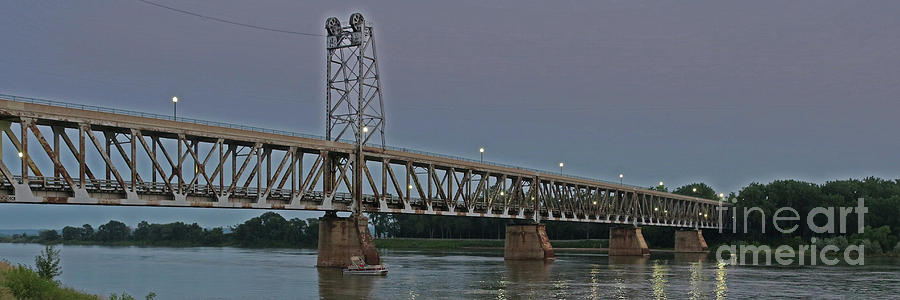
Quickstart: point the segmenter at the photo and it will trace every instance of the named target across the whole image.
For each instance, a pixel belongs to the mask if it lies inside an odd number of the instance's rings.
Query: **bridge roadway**
[[[354,182],[362,182],[362,211],[479,217],[701,228],[717,228],[720,202],[589,179],[390,147],[368,146],[364,148],[363,179],[352,178],[356,146],[351,142],[334,142],[308,135],[221,123],[89,106],[0,94],[0,140],[2,152],[0,202],[20,203],[239,208],[351,211],[357,203],[353,201]]]

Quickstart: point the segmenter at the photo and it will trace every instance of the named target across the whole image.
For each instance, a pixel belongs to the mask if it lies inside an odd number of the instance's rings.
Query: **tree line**
[[[705,183],[694,183],[675,188],[672,193],[724,201],[734,204],[737,233],[727,231],[721,235],[715,230],[705,230],[704,235],[710,244],[737,242],[761,244],[809,244],[815,236],[818,243],[845,244],[865,244],[875,252],[900,251],[900,181],[870,177],[860,180],[853,179],[832,181],[820,184],[791,180],[778,180],[766,184],[752,183],[736,192],[723,197]],[[119,221],[110,221],[95,230],[91,225],[69,226],[62,229],[62,234],[52,230],[41,232],[39,236],[29,237],[19,235],[4,241],[111,243],[122,243],[154,245],[273,247],[310,247],[316,245],[318,233],[318,219],[286,219],[274,212],[267,212],[231,228],[229,233],[220,227],[208,229],[196,225],[179,222],[164,224],[139,223],[134,229]],[[375,238],[492,239],[505,239],[505,226],[512,221],[504,219],[373,213],[369,216]],[[839,207],[855,207],[859,198],[863,198],[868,211],[865,215],[865,229],[862,233],[857,230],[858,221],[854,213],[845,218],[846,224],[835,224],[836,228],[846,228],[847,232],[813,233],[805,221],[813,207],[835,207],[835,222],[840,222]],[[585,223],[544,221],[550,240],[603,239],[608,237],[608,225]],[[651,247],[673,247],[675,228],[645,226],[642,233]],[[798,211],[799,221],[779,221],[780,228],[789,228],[797,224],[797,231],[788,234],[780,233],[774,226],[772,218],[777,210],[787,207]],[[825,217],[820,215],[815,220],[818,225],[826,224]],[[752,208],[760,208],[745,218],[743,212]],[[651,189],[669,191],[666,186],[658,186]]]
[[[866,253],[900,252],[900,203],[900,180],[889,180],[873,177],[869,177],[861,180],[854,179],[830,181],[823,184],[818,184],[794,180],[779,180],[766,184],[752,183],[742,189],[738,193],[729,195],[726,200],[734,203],[736,214],[735,218],[738,234],[727,233],[721,237],[756,243],[809,244],[815,237],[818,245],[833,244],[846,246],[847,243],[866,245]],[[797,225],[796,231],[786,234],[777,229],[772,219],[776,211],[786,206],[798,211],[799,221],[778,221],[779,227],[783,229]],[[813,220],[816,226],[833,226],[834,230],[822,233],[813,232],[806,220],[815,207],[826,208],[826,214],[815,214]],[[861,198],[867,210],[864,216],[861,233],[857,216],[855,212],[842,217],[841,209],[856,208]],[[792,213],[781,212],[779,216],[793,216]],[[755,210],[744,216],[751,208],[758,208],[762,213]]]
[[[29,242],[52,243],[142,245],[175,246],[229,246],[252,247],[285,247],[289,248],[312,247],[316,245],[318,234],[318,219],[312,218],[305,220],[295,218],[288,220],[276,212],[267,212],[230,228],[230,232],[226,232],[223,227],[203,228],[196,223],[188,224],[181,222],[158,224],[142,221],[132,228],[119,221],[113,220],[94,229],[89,223],[79,226],[67,226],[61,229],[62,235],[56,230],[43,230],[36,237],[25,234],[18,234],[8,238],[0,238],[4,242]]]
[[[467,217],[402,214],[370,213],[369,218],[374,230],[372,234],[377,238],[420,238],[443,239],[504,239],[506,228],[512,221],[506,219]],[[608,231],[607,226],[603,224],[545,221],[548,237],[552,240],[597,239],[605,239]]]
[[[795,245],[800,243],[809,244],[812,237],[817,237],[817,243],[866,244],[874,252],[900,251],[900,189],[900,180],[888,180],[872,177],[860,180],[854,179],[830,181],[823,184],[818,184],[794,180],[777,180],[767,184],[752,183],[735,193],[718,193],[706,183],[692,183],[672,189],[671,193],[728,202],[734,205],[737,233],[729,231],[720,234],[715,230],[705,230],[704,235],[710,244],[733,242],[764,244],[781,243]],[[368,215],[374,227],[374,236],[382,238],[500,239],[504,238],[505,226],[512,221],[502,219],[375,213]],[[839,217],[840,207],[856,207],[858,199],[863,197],[868,211],[864,218],[865,228],[862,233],[857,230],[857,217],[852,214],[846,218],[847,233],[813,233],[805,221],[813,207],[835,207],[835,218]],[[553,240],[608,238],[609,225],[571,222],[545,221],[548,237]],[[646,241],[653,247],[674,247],[674,227],[643,226],[642,230]],[[782,234],[773,227],[772,218],[778,208],[792,208],[798,212],[799,220],[793,222],[783,221],[778,223],[783,229],[797,225],[797,230],[789,234]],[[764,219],[756,210],[747,217],[747,229],[743,228],[744,217],[743,212],[756,207],[765,215]],[[818,216],[814,219],[819,226],[827,223],[824,216]],[[667,186],[654,186],[649,189],[670,192]]]

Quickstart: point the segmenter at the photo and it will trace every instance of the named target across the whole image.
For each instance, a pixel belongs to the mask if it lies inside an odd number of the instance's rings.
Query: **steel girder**
[[[27,203],[208,207],[356,211],[353,192],[361,191],[361,211],[521,219],[706,228],[718,228],[719,202],[579,178],[378,147],[362,147],[364,163],[355,164],[357,145],[274,133],[46,105],[0,100],[0,140],[9,144],[0,143],[2,182],[0,202]]]

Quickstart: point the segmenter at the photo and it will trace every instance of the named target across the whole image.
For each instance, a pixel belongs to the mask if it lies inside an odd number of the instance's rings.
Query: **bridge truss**
[[[336,211],[353,211],[357,205],[365,212],[378,212],[583,222],[704,228],[717,228],[720,202],[587,179],[379,146],[364,146],[361,156],[355,152],[358,146],[351,142],[332,141],[299,134],[164,116],[0,95],[0,172],[0,202],[66,204],[240,208]],[[355,205],[353,192],[361,193],[362,204]],[[365,163],[354,164],[362,156]]]

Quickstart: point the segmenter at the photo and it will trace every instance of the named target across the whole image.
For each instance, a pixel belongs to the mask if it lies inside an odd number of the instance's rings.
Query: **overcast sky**
[[[344,22],[352,12],[360,11],[375,25],[387,120],[387,144],[477,159],[480,146],[484,146],[486,160],[552,170],[563,160],[566,173],[611,180],[623,172],[627,183],[650,187],[660,180],[673,187],[702,180],[722,192],[736,191],[748,183],[792,178],[816,182],[870,176],[900,178],[900,141],[897,137],[900,83],[900,1],[470,1],[325,1],[313,4],[290,0],[238,1],[195,1],[153,0],[166,5],[232,21],[299,32],[323,33],[324,18],[337,15]],[[79,1],[0,1],[0,93],[167,114],[171,113],[170,96],[179,95],[179,116],[324,135],[324,38],[251,29],[170,11],[134,0]],[[46,228],[119,219],[133,226],[137,221],[167,222],[179,220],[210,226],[231,226],[262,211],[246,210],[0,205],[0,228]],[[314,217],[321,213],[288,211],[287,216]]]

